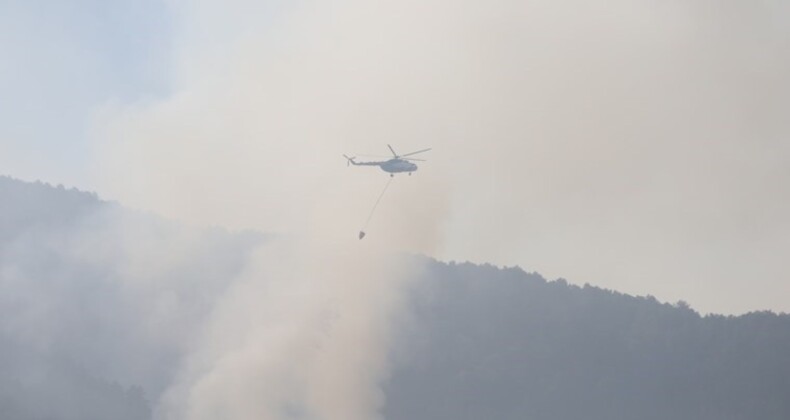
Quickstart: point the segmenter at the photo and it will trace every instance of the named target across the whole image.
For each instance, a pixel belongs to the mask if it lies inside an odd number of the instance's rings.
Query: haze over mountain
[[[581,0],[403,0],[398,2],[283,0],[71,0],[0,2],[0,25],[8,35],[0,38],[0,167],[5,174],[86,188],[131,207],[196,224],[335,237],[358,230],[384,181],[372,171],[346,169],[341,154],[387,154],[387,143],[402,151],[434,147],[416,176],[394,184],[377,218],[393,248],[449,260],[528,266],[552,278],[563,276],[634,294],[652,294],[665,301],[689,300],[703,313],[741,314],[759,307],[790,312],[790,282],[784,281],[790,245],[790,195],[788,191],[790,88],[790,3],[780,0],[697,2],[681,0],[613,0],[602,4]]]
[[[353,413],[352,419],[580,419],[788,419],[790,408],[790,316],[764,311],[738,316],[700,315],[683,302],[667,304],[650,297],[636,297],[577,283],[584,279],[550,281],[521,269],[438,261],[422,256],[400,256],[411,268],[404,283],[385,277],[369,277],[365,296],[388,310],[358,309],[379,318],[357,317],[358,297],[321,290],[321,284],[338,285],[338,281],[303,282],[293,277],[294,288],[283,288],[281,273],[256,267],[261,261],[277,267],[276,259],[262,259],[261,255],[283,255],[277,245],[293,238],[189,226],[99,200],[94,194],[0,177],[0,377],[0,418],[11,420],[56,419],[218,419],[223,418],[340,419],[339,413]],[[371,375],[353,376],[357,363],[369,368]],[[294,310],[306,300],[317,311]],[[388,299],[376,298],[375,290],[387,291]]]
[[[0,419],[292,420],[476,419],[790,418],[787,409],[790,224],[790,1],[582,0],[114,0],[0,1],[0,174],[81,188],[96,194],[1,178],[0,192]],[[346,167],[343,155],[388,154],[388,144],[401,153],[431,148],[414,176],[389,177],[376,167]],[[370,208],[386,185],[386,194],[370,220]]]

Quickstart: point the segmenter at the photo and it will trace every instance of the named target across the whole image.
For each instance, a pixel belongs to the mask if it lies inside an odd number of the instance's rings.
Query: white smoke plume
[[[179,63],[178,79],[184,86],[164,101],[104,112],[100,133],[113,141],[101,146],[110,191],[128,203],[196,224],[219,224],[235,228],[254,228],[281,235],[258,252],[240,276],[227,279],[230,285],[217,299],[202,331],[191,343],[175,381],[156,405],[155,416],[164,419],[259,418],[374,419],[384,401],[378,387],[387,374],[388,332],[404,287],[415,272],[395,254],[401,250],[435,253],[439,234],[434,215],[441,213],[445,195],[435,186],[442,181],[414,176],[397,178],[369,227],[368,237],[361,243],[356,235],[387,178],[381,171],[362,173],[346,169],[341,152],[386,152],[386,141],[403,150],[425,146],[424,140],[408,139],[407,131],[393,126],[387,136],[373,122],[365,123],[366,101],[376,96],[366,90],[379,82],[361,80],[359,74],[377,74],[385,69],[350,71],[360,51],[337,51],[320,38],[300,39],[301,29],[322,14],[312,4],[305,10],[287,10],[275,19],[297,19],[297,25],[272,24],[247,27],[217,49],[210,47],[187,53]],[[219,24],[236,8],[207,11],[200,5],[184,12],[185,25]],[[355,110],[347,107],[348,99],[358,102]]]
[[[783,273],[790,202],[782,184],[787,156],[788,60],[785,51],[790,14],[783,2],[709,3],[623,1],[594,6],[583,1],[407,1],[383,4],[351,0],[336,2],[238,2],[173,2],[178,29],[174,44],[173,94],[164,100],[104,111],[97,117],[103,160],[96,168],[107,179],[103,191],[136,206],[195,221],[287,232],[310,231],[314,222],[356,232],[383,181],[362,169],[345,171],[340,153],[382,153],[387,142],[404,151],[435,147],[415,178],[395,186],[375,220],[396,225],[394,247],[448,258],[521,265],[547,274],[668,300],[686,299],[703,311],[734,313],[760,308],[789,310],[780,297],[788,291],[772,280]],[[745,293],[740,284],[746,275],[761,284]]]
[[[174,386],[167,394],[159,412],[161,418],[215,419],[220,417],[281,419],[290,418],[362,419],[375,417],[383,402],[378,383],[386,376],[389,316],[396,304],[401,278],[409,274],[389,260],[376,257],[376,252],[363,252],[352,255],[320,249],[315,252],[278,245],[261,250],[255,261],[218,302],[203,335],[199,338]]]
[[[161,418],[279,418],[291,415],[331,419],[373,419],[382,401],[375,384],[386,375],[387,329],[407,271],[387,256],[397,250],[514,264],[630,292],[655,294],[664,299],[689,299],[704,310],[740,311],[761,304],[786,310],[776,294],[743,296],[738,285],[744,274],[767,281],[782,271],[786,237],[790,204],[781,181],[787,149],[788,57],[777,54],[786,42],[788,10],[780,4],[706,6],[684,2],[614,1],[605,6],[579,1],[430,1],[237,2],[173,2],[179,30],[174,41],[173,95],[148,103],[110,107],[96,115],[97,171],[104,179],[103,191],[130,204],[190,222],[281,233],[287,240],[264,250],[223,295],[158,411]],[[374,168],[346,168],[340,153],[386,153],[388,143],[403,151],[435,147],[415,176],[397,178],[362,243],[355,237],[386,177]],[[716,288],[717,301],[704,292]]]

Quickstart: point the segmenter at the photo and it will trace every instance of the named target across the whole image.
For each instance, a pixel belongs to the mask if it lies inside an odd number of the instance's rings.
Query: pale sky
[[[173,25],[166,5],[159,0],[126,1],[75,0],[63,1],[0,1],[0,114],[3,122],[0,126],[0,166],[6,174],[29,180],[41,179],[54,184],[61,183],[87,189],[96,188],[87,171],[92,159],[92,150],[89,137],[92,114],[99,108],[113,102],[127,103],[164,94],[169,89],[167,72]]]
[[[372,234],[365,240],[392,240],[398,250],[423,252],[438,258],[521,266],[530,271],[673,302],[682,299],[703,312],[739,313],[762,309],[790,311],[790,284],[786,267],[790,246],[790,11],[783,1],[740,2],[614,1],[603,6],[581,1],[402,1],[395,4],[360,1],[113,1],[0,2],[0,169],[8,175],[97,191],[104,197],[190,222],[277,231],[322,231],[326,235],[355,234],[386,177],[372,168],[346,168],[341,153],[384,154],[387,142],[404,151],[434,147],[416,175],[394,185],[375,221],[396,226],[390,239]]]

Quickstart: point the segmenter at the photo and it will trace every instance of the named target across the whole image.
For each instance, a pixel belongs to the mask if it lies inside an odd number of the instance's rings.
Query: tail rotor
[[[353,160],[357,157],[348,157],[347,155],[343,154],[343,157],[347,159],[347,166],[349,166],[352,164],[356,165],[356,162]]]

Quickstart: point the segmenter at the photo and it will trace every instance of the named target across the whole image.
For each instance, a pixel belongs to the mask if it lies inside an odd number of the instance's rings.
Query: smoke
[[[388,373],[389,330],[395,320],[399,299],[415,269],[397,257],[397,251],[436,253],[441,230],[435,217],[443,213],[446,198],[440,177],[398,177],[368,228],[368,237],[361,243],[356,235],[388,176],[375,168],[366,173],[348,170],[340,153],[386,152],[387,141],[404,152],[425,146],[425,139],[411,138],[407,121],[383,129],[379,121],[369,121],[368,101],[379,102],[373,89],[382,82],[359,77],[384,73],[392,59],[358,61],[359,54],[389,56],[389,52],[371,45],[340,51],[325,42],[339,42],[303,34],[306,26],[312,31],[332,31],[345,27],[346,22],[325,20],[326,14],[355,19],[325,6],[306,4],[304,10],[290,5],[269,26],[244,28],[222,43],[225,48],[196,49],[186,39],[176,78],[183,88],[164,101],[103,110],[97,134],[113,142],[98,144],[108,191],[126,203],[195,224],[218,224],[234,228],[253,228],[278,234],[278,238],[259,250],[240,275],[227,278],[229,285],[217,298],[200,333],[187,350],[173,382],[155,408],[157,419],[265,418],[373,419],[384,401],[378,386]],[[183,34],[191,34],[190,25],[213,25],[227,20],[238,23],[237,4],[222,10],[184,7]]]
[[[0,272],[0,341],[8,374],[0,383],[4,395],[22,419],[57,416],[68,418],[147,418],[142,393],[131,386],[140,384],[155,409],[155,419],[208,419],[226,416],[272,418],[374,418],[383,401],[378,385],[387,374],[390,328],[400,303],[401,291],[417,268],[374,242],[356,249],[354,235],[331,244],[295,237],[273,237],[250,233],[229,233],[222,229],[198,229],[99,202],[90,194],[0,179],[0,195],[15,205],[3,214],[0,242],[2,265]]]
[[[786,309],[770,279],[782,271],[790,201],[780,181],[785,174],[788,96],[786,45],[787,11],[783,5],[696,4],[619,1],[602,6],[584,2],[512,1],[290,2],[202,2],[173,2],[179,32],[174,40],[173,95],[158,101],[108,107],[96,114],[97,163],[108,196],[191,223],[255,229],[282,234],[283,241],[264,249],[222,295],[158,411],[162,418],[262,417],[373,418],[382,401],[375,384],[386,375],[387,330],[409,271],[390,258],[392,251],[405,250],[443,257],[524,265],[547,273],[636,293],[652,293],[663,299],[687,299],[700,308],[731,312],[762,306]],[[396,178],[362,243],[355,236],[386,179],[376,168],[346,168],[340,153],[385,153],[388,142],[402,152],[434,146],[415,176]],[[739,285],[747,274],[755,287],[747,296]]]
[[[600,6],[579,1],[403,2],[381,5],[351,0],[340,2],[186,2],[173,4],[179,29],[175,42],[174,95],[162,101],[106,110],[97,117],[103,157],[97,168],[107,180],[103,190],[134,205],[197,222],[288,232],[307,232],[328,222],[340,231],[356,231],[382,181],[365,169],[345,170],[339,153],[386,153],[387,142],[404,151],[434,146],[417,177],[397,184],[386,200],[409,205],[389,206],[376,219],[394,225],[394,248],[429,253],[438,257],[522,265],[545,273],[669,300],[685,299],[703,310],[732,313],[758,308],[789,309],[779,297],[786,291],[770,280],[782,274],[790,202],[781,181],[786,176],[788,112],[787,7],[777,1],[752,4],[622,1]],[[761,284],[746,294],[740,284],[746,275]]]
[[[269,418],[374,418],[383,401],[377,386],[386,373],[389,315],[396,303],[397,289],[406,273],[402,265],[376,256],[376,252],[363,252],[352,255],[342,252],[330,252],[325,248],[312,251],[290,245],[275,244],[260,250],[260,254],[215,306],[210,322],[187,361],[175,386],[171,388],[160,411],[161,418],[211,419],[223,416]]]

